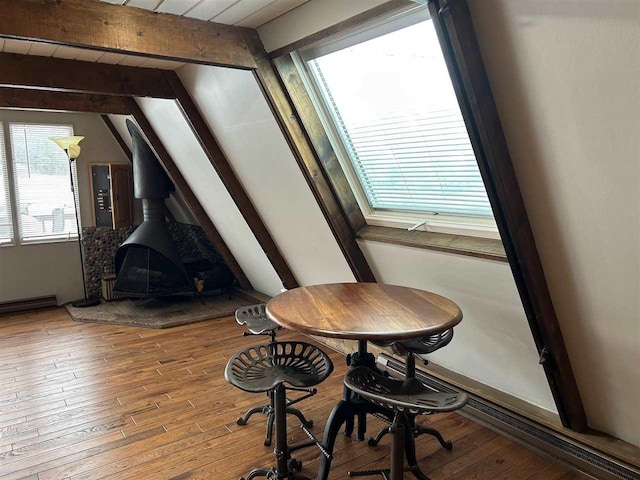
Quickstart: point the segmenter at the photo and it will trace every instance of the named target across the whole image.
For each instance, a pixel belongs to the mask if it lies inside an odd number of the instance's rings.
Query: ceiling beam
[[[285,288],[290,289],[298,287],[299,285],[293,273],[251,200],[236,175],[226,156],[176,73],[171,71],[165,71],[165,76],[174,93],[178,105],[206,155],[235,203],[282,282]]]
[[[428,5],[469,133],[494,215],[538,352],[563,425],[579,432],[585,431],[587,424],[586,416],[545,277],[542,265],[512,162],[478,44],[466,0],[432,0]]]
[[[239,286],[244,289],[252,289],[251,284],[238,263],[194,193],[152,127],[150,123],[136,102],[134,98],[127,98],[130,112],[156,153],[160,162],[180,193],[185,202],[204,231],[207,237],[214,247],[222,257],[226,264],[232,272]]]
[[[85,112],[104,114],[129,114],[128,106],[124,98],[114,96],[50,91],[0,87],[0,108],[11,108],[66,111]]]
[[[84,93],[133,96],[143,96],[159,98],[173,98],[173,92],[166,82],[161,70],[54,58],[6,53],[0,53],[0,86],[14,86]]]
[[[254,30],[244,29],[247,44],[252,50],[257,67],[254,71],[257,80],[280,128],[291,149],[294,156],[341,250],[357,281],[368,282],[376,282],[375,276],[357,242],[355,234],[324,170],[293,103],[288,95],[259,38]]]
[[[232,26],[112,4],[95,0],[0,0],[0,37],[42,42],[165,59],[179,60],[241,68],[255,68],[255,63],[238,28]]]

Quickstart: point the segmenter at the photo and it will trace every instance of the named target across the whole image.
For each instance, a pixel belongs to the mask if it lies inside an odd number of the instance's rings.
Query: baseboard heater
[[[606,480],[612,479],[640,480],[640,469],[622,462],[604,453],[594,449],[551,429],[470,393],[466,392],[469,396],[468,405],[461,410],[461,414],[515,441],[544,455],[553,457],[596,478]],[[402,379],[405,369],[404,362],[383,353],[377,356],[378,367],[393,377]],[[424,384],[440,392],[460,391],[461,389],[419,370],[415,374]]]
[[[46,308],[52,308],[57,306],[57,301],[55,296],[44,296],[42,297],[38,297],[26,299],[9,301],[5,302],[0,302],[0,315],[15,313]]]

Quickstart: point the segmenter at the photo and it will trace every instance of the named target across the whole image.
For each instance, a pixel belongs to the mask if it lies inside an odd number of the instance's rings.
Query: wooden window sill
[[[501,240],[440,233],[421,231],[410,231],[403,229],[368,225],[362,228],[357,232],[356,237],[359,239],[432,250],[499,261],[508,262]]]

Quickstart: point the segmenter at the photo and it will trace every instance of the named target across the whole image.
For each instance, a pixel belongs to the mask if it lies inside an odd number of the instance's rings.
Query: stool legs
[[[387,430],[392,434],[391,450],[390,469],[382,469],[362,471],[349,471],[347,476],[352,477],[375,475],[382,475],[383,479],[388,480],[403,480],[405,468],[404,464],[405,448],[405,441],[406,433],[412,434],[407,430],[405,424],[407,419],[400,413],[396,413],[391,426]]]
[[[400,414],[396,414],[394,421],[395,425],[392,425],[393,433],[391,448],[390,480],[403,480],[404,464],[404,450],[405,428],[402,421],[400,421]]]
[[[276,432],[274,453],[276,458],[276,468],[266,469],[261,468],[252,470],[247,477],[247,480],[251,480],[257,477],[266,477],[270,480],[310,480],[306,477],[298,474],[294,471],[300,468],[300,463],[292,459],[287,441],[287,429],[286,416],[288,412],[286,394],[286,390],[283,384],[279,384],[273,391],[272,395],[274,407],[273,408],[273,417],[275,421],[275,428]]]
[[[273,427],[274,421],[274,396],[272,391],[270,391],[266,394],[269,398],[269,404],[257,407],[254,407],[247,411],[244,416],[240,417],[236,420],[237,425],[246,425],[251,416],[257,413],[263,414],[267,416],[266,430],[264,444],[266,446],[270,446],[272,442]],[[286,413],[295,415],[305,427],[309,428],[313,426],[313,420],[307,420],[301,411],[292,407],[286,407]],[[294,389],[298,391],[303,390],[309,392],[299,399],[292,401],[286,400],[287,404],[295,403],[315,394],[315,389]]]

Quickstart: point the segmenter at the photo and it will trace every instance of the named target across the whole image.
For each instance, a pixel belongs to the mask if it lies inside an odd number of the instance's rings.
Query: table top
[[[280,294],[269,301],[266,307],[268,317],[284,327],[313,335],[346,339],[384,341],[419,337],[437,333],[457,325],[462,320],[462,313],[459,307],[449,299],[433,293],[407,287],[361,282],[318,285],[296,288]]]

